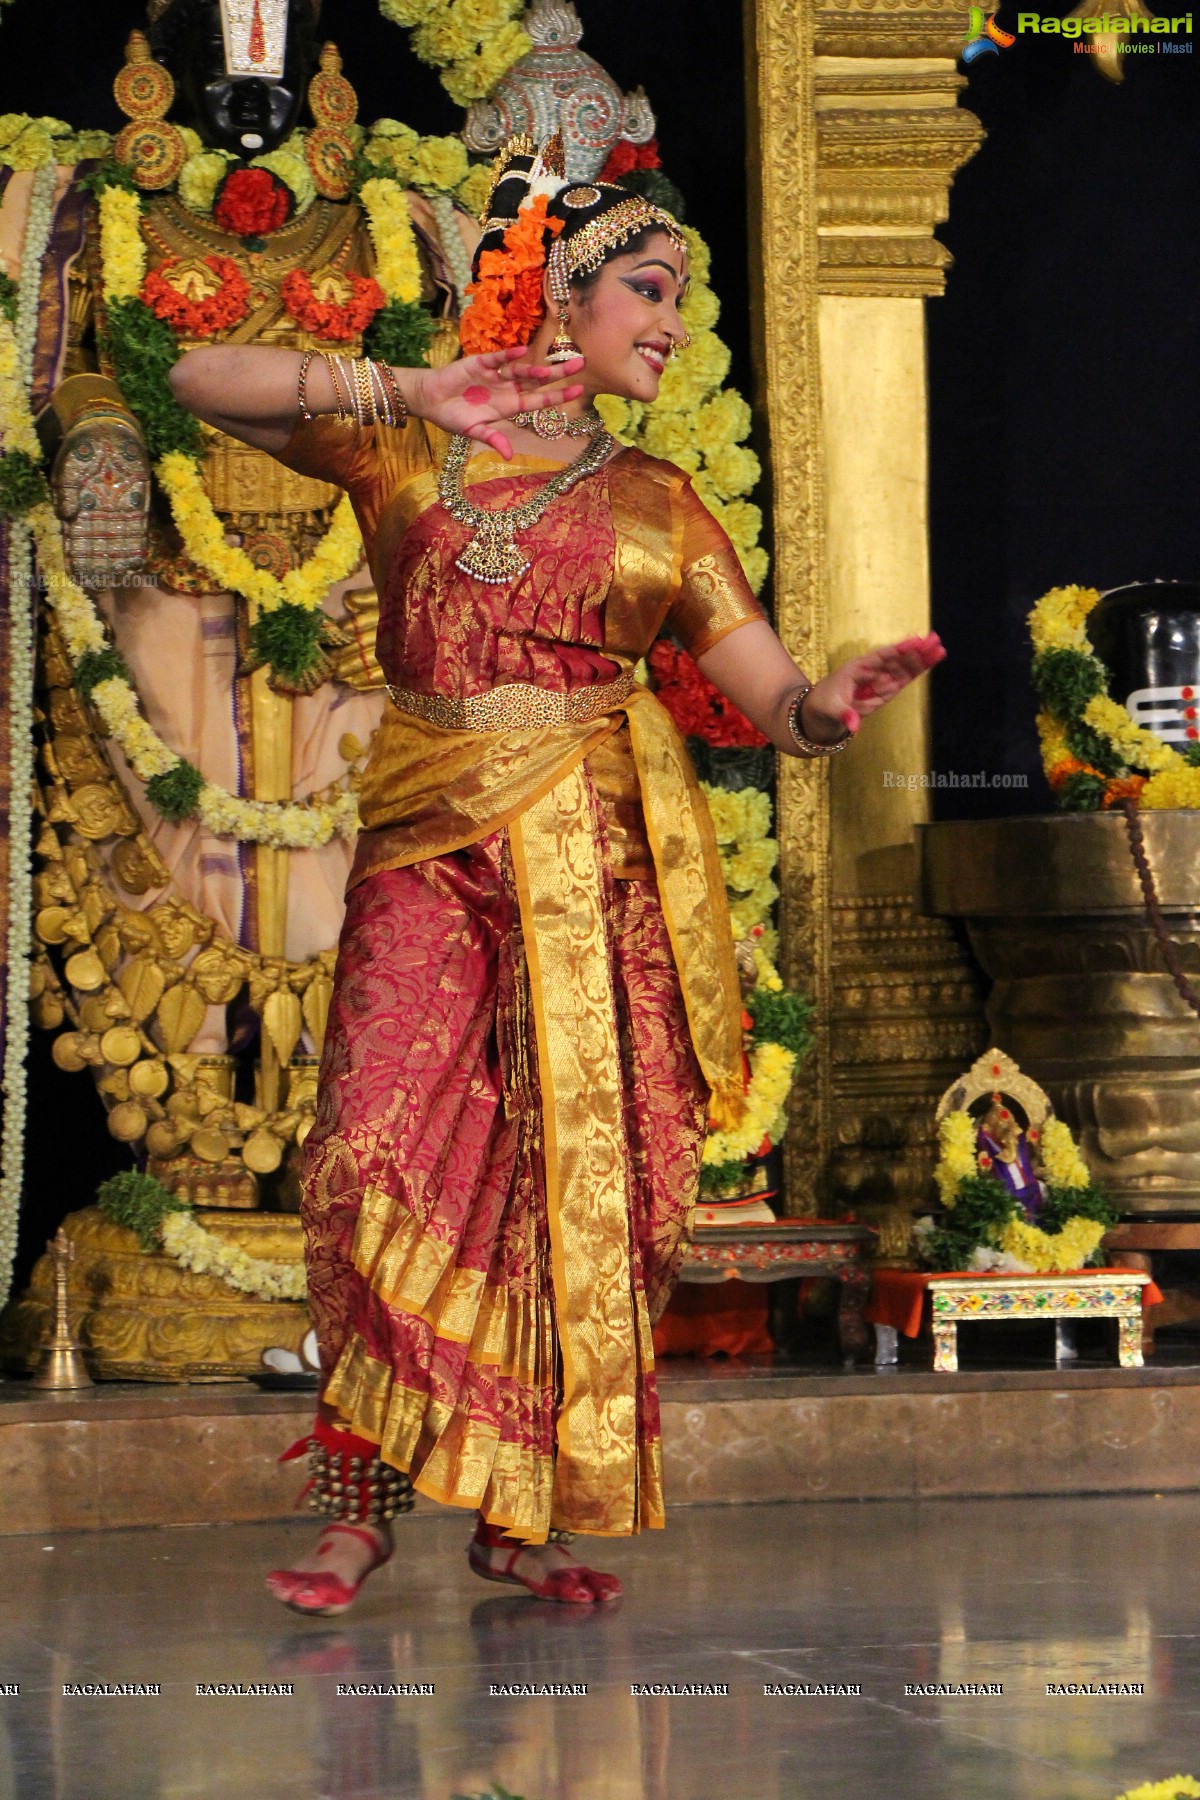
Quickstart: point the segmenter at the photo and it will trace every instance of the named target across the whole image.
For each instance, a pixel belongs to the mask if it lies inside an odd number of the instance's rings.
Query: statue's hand
[[[531,364],[525,347],[513,347],[508,350],[464,357],[441,368],[419,370],[414,412],[449,433],[468,436],[487,444],[507,460],[512,454],[510,442],[500,426],[517,412],[559,406],[582,395],[584,388],[577,378],[584,365],[582,356],[554,366]]]
[[[144,441],[135,423],[114,412],[80,416],[69,428],[54,459],[51,481],[55,507],[64,524],[67,553],[72,574],[85,586],[97,588],[112,584],[117,578],[143,566],[147,552],[150,469]]]

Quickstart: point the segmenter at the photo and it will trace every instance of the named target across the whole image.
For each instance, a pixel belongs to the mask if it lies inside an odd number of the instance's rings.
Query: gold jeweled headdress
[[[552,255],[560,255],[570,277],[597,269],[608,255],[642,230],[652,226],[663,231],[686,254],[687,244],[682,230],[673,216],[640,196],[631,194],[585,224],[567,238],[557,240]],[[574,203],[580,210],[597,203],[606,196],[624,192],[614,184],[568,190],[562,197],[564,206],[571,207],[573,193],[582,197]]]

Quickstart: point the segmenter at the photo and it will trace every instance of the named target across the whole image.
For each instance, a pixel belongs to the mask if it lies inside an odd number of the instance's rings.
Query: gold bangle
[[[381,389],[387,396],[392,415],[387,422],[395,428],[404,428],[408,418],[408,408],[393,370],[388,364],[377,362],[372,365],[378,376]]]
[[[351,365],[354,377],[356,396],[356,415],[359,426],[368,427],[374,424],[377,416],[373,386],[369,370],[370,366],[367,358],[353,359]]]
[[[337,408],[337,417],[339,422],[345,422],[348,416],[341,383],[345,376],[339,366],[339,359],[333,354],[321,353],[328,370]]]
[[[298,372],[298,402],[301,421],[312,422],[314,416],[308,405],[306,391],[308,371],[311,363],[317,353],[310,349],[303,354]]]
[[[848,729],[839,740],[829,744],[823,744],[809,739],[803,730],[802,711],[804,701],[812,691],[811,684],[806,684],[795,693],[788,709],[787,718],[788,730],[798,749],[807,757],[814,758],[830,756],[839,752],[847,746],[853,735]]]

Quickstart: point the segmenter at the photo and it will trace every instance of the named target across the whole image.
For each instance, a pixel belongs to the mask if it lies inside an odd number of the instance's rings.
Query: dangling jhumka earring
[[[551,296],[558,308],[559,326],[546,358],[548,363],[557,364],[579,357],[582,353],[571,337],[568,325],[568,312],[570,296],[569,272],[564,247],[556,240],[548,259],[548,274]]]

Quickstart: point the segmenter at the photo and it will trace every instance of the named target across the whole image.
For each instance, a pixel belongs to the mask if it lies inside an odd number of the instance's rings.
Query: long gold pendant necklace
[[[546,481],[534,495],[520,505],[490,511],[466,499],[461,479],[473,442],[460,434],[453,438],[439,478],[439,500],[455,521],[470,527],[474,534],[454,564],[459,570],[489,585],[501,585],[521,579],[533,560],[514,541],[518,533],[530,529],[553,502],[602,466],[613,448],[614,440],[606,431],[600,431],[580,456]]]

